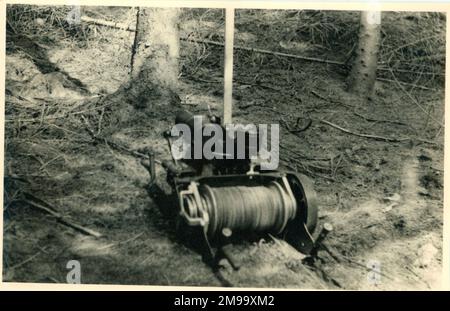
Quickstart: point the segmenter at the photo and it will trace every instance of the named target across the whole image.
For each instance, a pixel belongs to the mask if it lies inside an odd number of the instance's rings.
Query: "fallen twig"
[[[338,252],[333,248],[328,246],[323,243],[322,243],[321,247],[335,260],[338,262],[342,262],[342,259],[346,261],[351,264],[353,264],[359,267],[363,268],[368,271],[371,272],[379,274],[391,280],[395,280],[393,278],[385,274],[380,271],[376,271],[365,265],[346,256]]]
[[[409,272],[415,276],[417,276],[415,277],[426,285],[428,289],[431,289],[432,288],[429,283],[414,271],[411,267],[407,266],[405,266],[405,269],[409,271]]]
[[[409,126],[409,125],[403,122],[391,120],[376,119],[365,116],[355,111],[353,111],[353,115],[354,114],[359,117],[364,119],[367,121],[371,122],[384,123],[388,123],[400,125]]]
[[[53,277],[47,277],[49,280],[55,283],[63,283],[57,279]]]
[[[70,109],[70,113],[69,111],[60,113],[54,115],[40,116],[35,118],[21,119],[22,118],[6,119],[5,117],[5,122],[39,122],[41,123],[50,120],[54,120],[64,118],[66,118],[70,116],[79,115],[87,112],[99,110],[111,105],[111,103],[108,103],[108,104],[83,110],[77,111],[71,111],[75,108]],[[96,95],[86,99],[91,99],[93,98],[100,97],[102,96]],[[29,101],[31,100],[21,97],[21,98],[17,97],[20,99],[22,98],[23,100]],[[79,107],[83,104],[76,106]],[[87,106],[91,104],[89,102]]]
[[[302,56],[293,54],[286,53],[267,50],[266,49],[252,48],[243,46],[235,45],[234,48],[239,50],[243,50],[251,52],[255,52],[261,54],[266,54],[275,56],[279,56],[298,59],[307,61],[325,63],[334,65],[343,66],[346,64],[343,62],[319,58]],[[217,46],[224,47],[225,45],[224,43],[215,41],[202,39],[186,38],[181,37],[180,40],[189,42],[200,43]]]
[[[406,44],[400,46],[393,49],[392,49],[386,53],[385,54],[385,55],[389,55],[394,53],[406,47],[414,45],[420,42],[425,41],[430,39],[439,38],[440,35],[431,35],[433,36],[426,37],[422,37],[419,39],[415,41],[406,43]]]
[[[389,79],[381,78],[377,77],[376,80],[384,82],[394,83],[398,83],[404,85],[410,86],[421,89],[426,90],[437,91],[436,89],[423,86],[415,84],[400,81],[396,81]]]
[[[92,18],[88,16],[81,16],[80,19],[81,21],[92,24],[114,28],[132,32],[136,31],[134,26],[130,26],[122,23],[114,22],[100,19]]]
[[[82,115],[81,116],[86,125],[86,129],[88,133],[89,133],[93,140],[103,143],[104,143],[108,146],[120,151],[130,154],[138,158],[145,159],[149,159],[148,155],[130,149],[115,142],[109,140],[103,137],[101,137],[95,134],[91,128],[90,130],[89,123],[86,118]],[[155,159],[155,163],[160,164],[161,164],[161,161]]]
[[[144,232],[142,232],[126,240],[117,242],[116,243],[112,243],[99,248],[99,250],[102,250],[107,249],[112,247],[117,246],[128,243],[135,240],[144,234]]]
[[[322,157],[308,156],[301,154],[297,152],[292,151],[292,148],[296,148],[292,146],[287,146],[284,144],[280,144],[280,149],[284,149],[286,152],[291,154],[295,154],[295,157],[297,157],[308,160],[317,161],[330,161],[330,158],[328,157]]]
[[[365,269],[369,272],[372,272],[383,276],[391,280],[393,280],[395,279],[391,277],[380,271],[375,270],[357,261],[351,259],[341,254],[340,256],[349,263],[353,264]]]
[[[41,254],[41,252],[45,251],[45,247],[44,249],[40,249],[37,253],[33,255],[21,262],[17,264],[10,267],[8,268],[11,269],[16,269],[22,266],[31,261],[39,255]]]
[[[421,75],[434,76],[445,76],[445,73],[427,72],[420,72]],[[417,72],[412,70],[400,69],[393,69],[393,71],[400,73],[412,73],[417,74]],[[380,71],[390,71],[390,69],[385,67],[380,67],[376,69]]]
[[[321,174],[314,172],[310,169],[309,170],[310,165],[306,165],[302,162],[298,160],[291,158],[287,157],[289,158],[287,160],[283,159],[280,159],[280,162],[286,167],[295,171],[299,171],[298,165],[299,166],[300,166],[302,171],[308,175],[311,176],[315,176],[319,178],[322,178],[333,182],[337,181],[333,177]],[[315,168],[319,168],[317,167],[312,167]],[[322,171],[322,168],[319,169]]]
[[[53,210],[54,208],[48,203],[42,200],[37,198],[33,195],[28,193],[23,194],[30,199],[23,199],[22,201],[33,207],[38,209],[56,218],[59,222],[63,224],[79,231],[86,234],[99,238],[103,236],[102,234],[96,231],[92,230],[70,221],[66,219],[59,213]],[[41,204],[34,201],[36,200],[43,203]],[[44,204],[47,205],[48,206],[44,206]]]
[[[431,116],[429,112],[427,112],[413,96],[407,91],[406,91],[402,85],[398,80],[393,71],[391,71],[391,75],[393,76],[394,80],[397,84],[400,89],[412,100],[415,105],[419,107],[422,111],[434,121],[439,124],[439,125],[444,126],[443,123],[437,120],[433,117]]]
[[[330,100],[321,94],[313,90],[309,91],[314,95],[320,99],[327,101],[328,101]]]
[[[345,107],[355,109],[356,107],[356,106],[345,103],[341,101],[330,98],[323,95],[317,92],[318,91],[310,90],[311,94],[312,94],[318,98],[323,100],[329,102],[341,105]]]
[[[396,138],[392,138],[380,136],[368,134],[364,134],[350,131],[350,130],[341,127],[335,124],[325,120],[318,120],[322,123],[326,124],[330,126],[346,133],[360,137],[362,137],[377,140],[391,142],[402,142],[407,141],[412,139],[409,138],[404,138],[400,139]]]
[[[15,223],[14,219],[13,221],[11,221],[5,226],[4,227],[4,232],[7,232]]]

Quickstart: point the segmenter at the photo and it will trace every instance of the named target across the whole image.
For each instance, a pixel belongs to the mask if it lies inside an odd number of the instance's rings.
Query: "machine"
[[[316,193],[309,178],[296,172],[281,169],[268,171],[260,168],[261,159],[250,157],[250,152],[245,152],[245,157],[238,159],[236,155],[221,159],[175,159],[162,161],[162,165],[167,172],[167,181],[172,189],[172,194],[165,200],[172,200],[169,206],[176,206],[177,228],[180,237],[187,237],[201,248],[205,261],[214,265],[222,258],[228,259],[234,268],[238,266],[226,250],[234,241],[263,235],[269,233],[285,240],[300,252],[306,254],[311,254],[315,247],[315,239],[313,235],[317,226],[318,212]],[[177,115],[175,123],[188,125],[194,131],[193,115],[185,110]],[[227,131],[218,116],[203,116],[205,121],[202,127],[212,123],[219,125],[225,136]],[[151,184],[155,183],[154,157],[151,153],[149,169],[152,179]],[[167,130],[164,135],[168,142],[170,149],[175,138]],[[246,137],[246,144],[250,141],[249,136],[256,133],[244,133]],[[225,146],[227,142],[225,137],[221,143]],[[250,146],[246,145],[245,150],[249,150]],[[233,145],[238,143],[232,140]]]

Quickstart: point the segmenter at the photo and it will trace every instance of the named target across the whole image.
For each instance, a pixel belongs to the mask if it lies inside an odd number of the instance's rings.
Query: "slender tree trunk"
[[[178,78],[179,42],[178,21],[179,13],[178,9],[170,8],[138,8],[136,31],[131,62],[131,77],[135,79],[145,74],[147,77],[146,82],[151,82],[162,87],[176,89]]]
[[[376,74],[379,48],[380,44],[380,27],[381,13],[378,11],[363,11],[361,13],[359,39],[356,55],[352,69],[348,78],[348,91],[360,97],[365,101],[373,96],[374,86],[376,79]]]
[[[107,96],[104,101],[111,103],[111,113],[113,122],[119,127],[125,123],[131,123],[136,119],[148,117],[155,118],[166,118],[180,105],[180,100],[177,94],[178,82],[179,39],[178,24],[179,9],[171,8],[138,8],[136,34],[131,54],[131,68],[129,78],[116,92]]]

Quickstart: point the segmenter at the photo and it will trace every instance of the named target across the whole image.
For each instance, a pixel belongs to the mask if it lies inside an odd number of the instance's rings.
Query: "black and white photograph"
[[[375,5],[363,10],[283,8],[202,7],[151,6],[144,6],[6,4],[4,100],[3,215],[2,283],[132,285],[335,290],[441,290],[443,279],[444,175],[446,11],[385,10]]]

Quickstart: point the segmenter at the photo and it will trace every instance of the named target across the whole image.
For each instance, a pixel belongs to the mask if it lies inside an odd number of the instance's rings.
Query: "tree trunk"
[[[118,127],[125,123],[132,124],[135,120],[147,117],[167,119],[171,117],[170,112],[175,111],[180,104],[180,99],[176,93],[178,86],[179,37],[178,26],[179,9],[173,8],[138,8],[136,34],[131,54],[131,67],[129,79],[114,93],[104,98],[106,104],[111,104],[111,113],[113,126]]]
[[[360,97],[365,101],[373,96],[377,68],[378,54],[380,43],[380,28],[381,13],[378,11],[362,11],[361,16],[358,46],[356,52],[356,57],[350,74],[348,78],[348,91]]]
[[[179,42],[178,23],[179,10],[172,8],[138,8],[136,31],[131,62],[131,75],[133,79],[146,75],[146,82],[151,82],[162,87],[176,89],[178,78]]]

